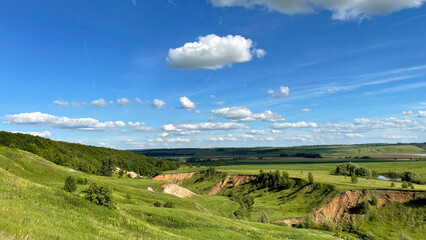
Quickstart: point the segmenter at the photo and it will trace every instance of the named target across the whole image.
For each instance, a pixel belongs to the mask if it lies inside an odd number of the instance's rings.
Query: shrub
[[[361,176],[370,177],[372,175],[371,170],[365,167],[361,166],[362,167],[359,167],[355,169],[355,173],[357,176]]]
[[[162,205],[162,203],[158,201],[157,200],[154,204],[154,207],[161,207]]]
[[[378,203],[378,198],[375,196],[373,196],[370,202],[372,206],[376,206]]]
[[[370,207],[370,205],[368,201],[367,200],[363,200],[360,205],[360,213],[362,214],[366,214],[368,211]]]
[[[392,180],[391,185],[391,187],[395,187],[395,184]]]
[[[68,176],[65,181],[64,187],[63,188],[64,190],[69,192],[73,192],[77,190],[77,184],[76,179],[70,176]]]
[[[321,229],[332,232],[335,230],[335,224],[334,226],[333,222],[329,221],[325,221],[321,223],[320,229]]]
[[[314,182],[314,178],[312,173],[310,171],[308,174],[308,180],[309,184],[313,184]]]
[[[403,188],[408,188],[408,186],[407,182],[403,182],[401,186]]]
[[[409,236],[403,233],[400,235],[400,236],[399,240],[411,240],[413,239]]]
[[[170,201],[169,201],[165,203],[164,206],[166,208],[174,208],[174,203]]]
[[[236,219],[236,217],[234,213],[232,211],[228,217],[228,218],[232,219]]]
[[[98,205],[105,206],[109,208],[115,208],[115,203],[112,198],[112,190],[108,187],[104,186],[100,186],[95,183],[92,183],[88,188],[83,191],[81,191],[85,194],[85,198],[90,201]]]
[[[351,182],[353,183],[357,183],[358,182],[358,178],[357,175],[353,174],[352,174],[351,178]]]
[[[420,178],[419,174],[411,170],[407,171],[405,171],[401,176],[401,180],[403,181],[415,183],[420,183]]]
[[[362,237],[362,239],[367,240],[375,240],[376,237],[375,236],[372,232],[369,231],[365,233]]]
[[[269,223],[269,221],[270,223],[269,218],[267,214],[263,209],[258,219],[258,222],[265,223]]]
[[[78,178],[77,180],[77,184],[82,185],[87,185],[88,180],[87,179],[87,178],[82,179],[84,178]]]

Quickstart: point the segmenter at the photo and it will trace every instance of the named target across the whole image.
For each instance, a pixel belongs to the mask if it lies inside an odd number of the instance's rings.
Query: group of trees
[[[335,170],[334,173],[338,175],[353,176],[353,175],[363,177],[371,177],[373,174],[373,172],[369,169],[365,167],[361,166],[357,165],[359,164],[348,162],[350,163],[343,163],[338,165]]]
[[[315,153],[296,153],[292,154],[282,153],[281,152],[280,157],[296,157],[313,158],[322,158],[321,154]]]
[[[88,188],[82,191],[82,193],[84,193],[86,199],[98,205],[105,206],[109,208],[115,208],[115,202],[113,201],[112,194],[112,189],[108,187],[99,185],[95,183],[92,183]],[[65,181],[65,183],[63,189],[64,190],[68,192],[75,192],[77,189],[77,184],[87,185],[87,179],[78,178],[77,180],[73,177],[72,176],[68,176]]]
[[[141,175],[150,176],[159,174],[163,171],[175,169],[179,167],[178,163],[137,154],[127,151],[91,146],[79,144],[56,141],[32,135],[0,131],[0,146],[4,146],[24,150],[30,152],[48,160],[56,164],[69,167],[83,172],[106,176],[111,176],[114,168],[116,166],[129,171],[133,171]]]
[[[290,178],[288,173],[284,171],[281,171],[277,170],[273,172],[272,171],[266,172],[262,170],[260,170],[260,172],[258,176],[255,181],[255,185],[256,184],[258,188],[264,188],[268,187],[269,188],[286,189],[290,188],[294,186],[295,182],[294,180]]]

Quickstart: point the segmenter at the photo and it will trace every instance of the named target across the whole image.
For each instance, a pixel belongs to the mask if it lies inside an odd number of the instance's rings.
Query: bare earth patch
[[[176,184],[165,184],[161,186],[163,189],[163,193],[170,194],[171,194],[180,198],[186,198],[194,196],[196,194],[191,191],[187,189]]]

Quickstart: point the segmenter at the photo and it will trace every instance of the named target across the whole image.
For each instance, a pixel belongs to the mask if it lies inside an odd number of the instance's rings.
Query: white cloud
[[[426,111],[418,111],[418,117],[426,117]]]
[[[191,141],[190,139],[186,138],[174,138],[170,139],[166,139],[167,142],[172,143],[187,143]]]
[[[2,121],[6,124],[29,125],[42,126],[46,126],[54,128],[68,129],[89,130],[96,130],[100,131],[105,130],[110,130],[118,128],[125,127],[125,123],[121,121],[115,121],[101,122],[98,120],[91,118],[75,118],[61,117],[43,113],[39,112],[34,112],[30,113],[23,113],[11,115],[6,115]]]
[[[260,49],[254,49],[252,41],[239,35],[234,36],[230,35],[222,37],[212,34],[205,36],[200,36],[196,42],[185,43],[184,46],[174,49],[170,49],[168,54],[167,61],[169,66],[180,69],[195,69],[197,68],[212,69],[212,70],[222,68],[227,65],[231,65],[234,63],[246,62],[252,60],[253,54],[260,56],[264,56],[265,52]]]
[[[224,101],[219,101],[217,102],[213,102],[213,104],[220,106],[226,105],[226,102]]]
[[[312,110],[308,108],[304,108],[306,109],[303,109],[300,111],[305,112],[311,112]]]
[[[207,141],[220,142],[225,141],[225,138],[221,137],[213,137],[206,140],[209,140]]]
[[[265,7],[269,10],[291,15],[296,14],[303,14],[314,13],[323,10],[331,11],[333,20],[343,20],[360,19],[376,15],[385,15],[390,13],[399,11],[404,9],[421,7],[425,0],[210,0],[213,6],[222,7],[226,7],[239,6],[248,8]]]
[[[383,137],[391,139],[417,139],[417,136],[407,135],[383,135]]]
[[[267,91],[272,97],[279,98],[284,98],[288,96],[290,91],[290,89],[289,88],[284,86],[280,86],[280,89],[275,91],[276,90],[271,90],[271,89]]]
[[[83,105],[87,105],[87,103],[83,103],[71,102],[70,105],[74,108],[79,108]]]
[[[181,106],[181,108],[186,109],[192,109],[196,108],[196,104],[189,99],[188,97],[184,96],[182,97],[179,98],[179,99]]]
[[[212,94],[213,95],[206,96],[209,98],[216,98],[216,96]]]
[[[28,132],[14,131],[16,132],[12,132],[15,133],[28,134],[30,135],[42,137],[49,137],[53,136],[53,133],[49,132],[51,131],[35,132]]]
[[[132,121],[128,122],[128,124],[133,130],[140,131],[145,131],[145,132],[149,131],[153,131],[156,130],[152,127],[147,126],[146,123],[142,122],[130,122]]]
[[[315,128],[319,126],[316,123],[312,122],[307,122],[301,121],[303,122],[291,123],[277,123],[270,125],[271,128],[276,129],[294,128]]]
[[[164,125],[161,127],[163,131],[170,132],[176,132],[191,131],[199,131],[218,130],[229,130],[242,129],[246,129],[247,127],[246,125],[237,123],[227,122],[229,123],[219,122],[205,122],[205,123],[183,124],[168,124]]]
[[[363,138],[364,136],[364,135],[357,133],[349,133],[345,134],[345,135],[351,138],[355,138],[358,137]]]
[[[244,107],[232,107],[230,108],[225,108],[213,110],[211,112],[214,116],[221,117],[225,118],[231,121],[242,122],[247,122],[259,120],[269,122],[273,122],[284,121],[285,117],[279,114],[271,112],[270,110],[267,110],[263,113],[252,113],[248,108]]]
[[[120,106],[125,106],[130,104],[131,102],[132,101],[126,98],[119,98],[118,97],[117,102]]]
[[[154,99],[151,104],[152,109],[159,109],[164,108],[166,104],[165,101],[158,99]]]
[[[90,103],[92,106],[99,107],[103,107],[107,105],[107,103],[103,98],[99,98],[101,99],[94,100]]]
[[[145,100],[141,100],[141,99],[137,97],[136,96],[135,101],[139,103],[144,104],[150,103],[150,102]]]
[[[260,59],[264,57],[267,53],[265,50],[261,49],[256,49],[255,51],[256,57]]]
[[[403,113],[401,114],[406,115],[411,115],[416,114],[414,112],[410,110],[411,111],[403,111]]]
[[[56,100],[52,102],[54,103],[54,104],[59,106],[62,107],[68,107],[69,105],[70,104],[66,101],[63,102],[63,101]]]

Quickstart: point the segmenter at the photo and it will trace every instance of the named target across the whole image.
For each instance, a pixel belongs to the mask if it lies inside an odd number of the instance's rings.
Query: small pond
[[[401,179],[392,179],[382,175],[379,175],[377,178],[377,179],[389,181],[401,181]]]

